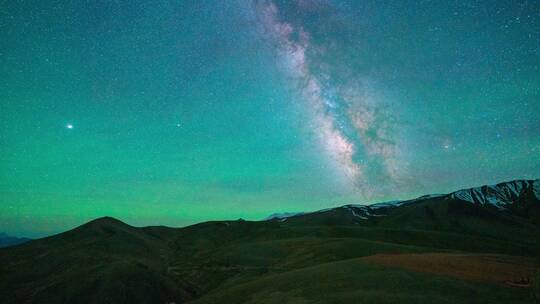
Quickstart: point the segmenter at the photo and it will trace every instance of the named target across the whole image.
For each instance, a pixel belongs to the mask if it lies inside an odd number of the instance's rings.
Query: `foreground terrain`
[[[412,200],[371,205],[349,205],[308,213],[274,215],[263,221],[223,221],[207,222],[183,228],[152,227],[136,228],[112,218],[100,218],[65,233],[0,250],[0,303],[315,303],[538,303],[540,299],[540,180],[532,181],[515,181],[459,191],[445,195],[431,195]]]

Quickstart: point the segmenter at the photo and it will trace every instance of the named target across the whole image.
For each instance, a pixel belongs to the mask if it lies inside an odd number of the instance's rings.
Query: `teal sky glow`
[[[135,225],[160,225],[181,226],[214,219],[260,219],[274,212],[314,210],[349,203],[375,203],[520,178],[539,178],[540,164],[540,5],[534,1],[345,1],[303,0],[279,1],[236,0],[230,1],[31,1],[5,1],[0,8],[0,211],[0,231],[15,235],[36,237],[63,231],[100,216],[113,216]]]

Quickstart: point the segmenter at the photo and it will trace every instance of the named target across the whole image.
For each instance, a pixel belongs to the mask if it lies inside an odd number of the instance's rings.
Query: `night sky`
[[[371,203],[413,197],[513,179],[540,177],[540,1],[325,1],[321,0],[259,1],[78,1],[0,1],[0,232],[35,237],[63,231],[100,216],[114,216],[130,224],[182,226],[206,220],[242,218],[256,220],[278,211],[308,211],[350,203]]]

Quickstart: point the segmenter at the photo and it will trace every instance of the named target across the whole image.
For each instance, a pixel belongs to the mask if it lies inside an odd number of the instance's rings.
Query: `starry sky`
[[[100,216],[114,216],[134,225],[182,226],[208,220],[242,218],[256,220],[278,211],[308,211],[350,203],[371,203],[413,197],[513,179],[540,178],[540,1],[355,1],[296,0],[164,1],[80,1],[0,1],[0,24],[0,230],[14,235],[36,237],[63,231]]]

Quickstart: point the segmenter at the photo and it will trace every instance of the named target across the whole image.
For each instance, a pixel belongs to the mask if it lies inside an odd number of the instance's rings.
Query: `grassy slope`
[[[228,288],[219,288],[197,300],[193,302],[198,304],[207,303],[528,303],[533,299],[528,290],[504,288],[494,284],[488,284],[459,280],[444,276],[413,272],[395,268],[378,266],[362,262],[358,258],[342,261],[322,264],[283,273],[270,275]]]
[[[383,222],[373,226],[350,225],[346,226],[322,225],[302,225],[281,223],[279,228],[271,227],[265,234],[252,228],[247,228],[255,237],[248,239],[228,240],[227,244],[208,251],[201,259],[213,265],[229,265],[222,273],[228,279],[221,285],[213,285],[199,301],[203,303],[219,303],[219,299],[229,303],[264,303],[283,302],[290,303],[317,302],[321,294],[331,296],[322,302],[348,302],[364,298],[367,303],[430,302],[439,301],[441,296],[447,299],[449,303],[466,303],[474,299],[483,303],[532,302],[529,290],[514,289],[493,284],[465,281],[440,275],[421,274],[397,268],[368,265],[356,266],[357,271],[343,276],[335,276],[330,268],[340,264],[327,264],[337,261],[383,253],[446,252],[469,251],[476,252],[507,253],[533,255],[538,249],[536,243],[521,236],[511,239],[504,233],[498,236],[491,233],[463,234],[451,229],[429,230],[398,229]],[[354,284],[349,281],[377,280],[384,283],[387,275],[395,276],[396,280],[376,291]],[[398,286],[409,286],[413,281],[422,283],[420,293],[404,287],[397,295],[391,296]],[[206,227],[212,235],[220,235],[220,229],[229,229],[219,223],[215,223],[214,230]],[[333,283],[321,283],[319,272],[328,273]],[[447,293],[443,287],[469,291]],[[476,225],[485,229],[492,223],[487,222]],[[252,223],[228,223],[243,231],[234,225],[252,225]],[[304,281],[301,285],[291,289],[290,285]],[[319,292],[317,296],[309,296],[312,290]],[[439,285],[430,284],[435,277]],[[352,292],[348,289],[362,289]],[[475,220],[462,218],[461,221]]]
[[[311,214],[290,219],[282,224],[293,227],[306,227],[310,226],[319,227],[344,227],[337,225],[345,221],[349,223],[348,227],[366,228],[361,237],[369,239],[380,240],[405,244],[461,250],[475,252],[494,252],[527,256],[540,256],[540,228],[529,220],[503,212],[499,212],[486,208],[478,208],[469,204],[462,205],[457,202],[434,198],[391,210],[387,216],[372,218],[368,221],[355,218],[348,209],[341,208],[331,212]],[[348,233],[342,230],[337,233]],[[352,228],[348,228],[352,234]]]
[[[540,261],[532,258],[518,257],[496,254],[445,253],[414,253],[412,254],[378,254],[362,258],[363,261],[394,267],[398,267],[414,271],[438,274],[442,274],[460,279],[464,279],[483,282],[489,282],[518,287],[525,287],[531,283],[525,281],[525,278],[530,278],[534,276]]]
[[[0,303],[36,302],[69,303],[164,303],[168,301],[180,303],[198,298],[197,303],[318,303],[378,302],[383,303],[431,302],[454,303],[516,303],[532,301],[532,289],[516,289],[494,284],[475,282],[438,274],[423,273],[401,267],[385,267],[364,261],[358,258],[382,254],[481,252],[535,257],[540,256],[539,229],[525,220],[506,215],[478,214],[463,211],[449,212],[449,205],[431,203],[428,210],[424,204],[418,204],[397,210],[392,214],[367,221],[359,221],[347,211],[341,210],[326,216],[303,217],[285,222],[207,222],[180,229],[160,227],[133,228],[113,219],[103,219],[87,224],[67,233],[0,251]]]
[[[131,227],[113,219],[101,219],[87,224],[66,233],[32,242],[0,251],[0,302],[5,303],[85,303],[89,302],[116,303],[135,302],[143,300],[164,302],[173,299],[188,299],[190,294],[169,277],[164,275],[166,267],[164,260],[167,252],[166,241],[147,234],[140,229]]]

